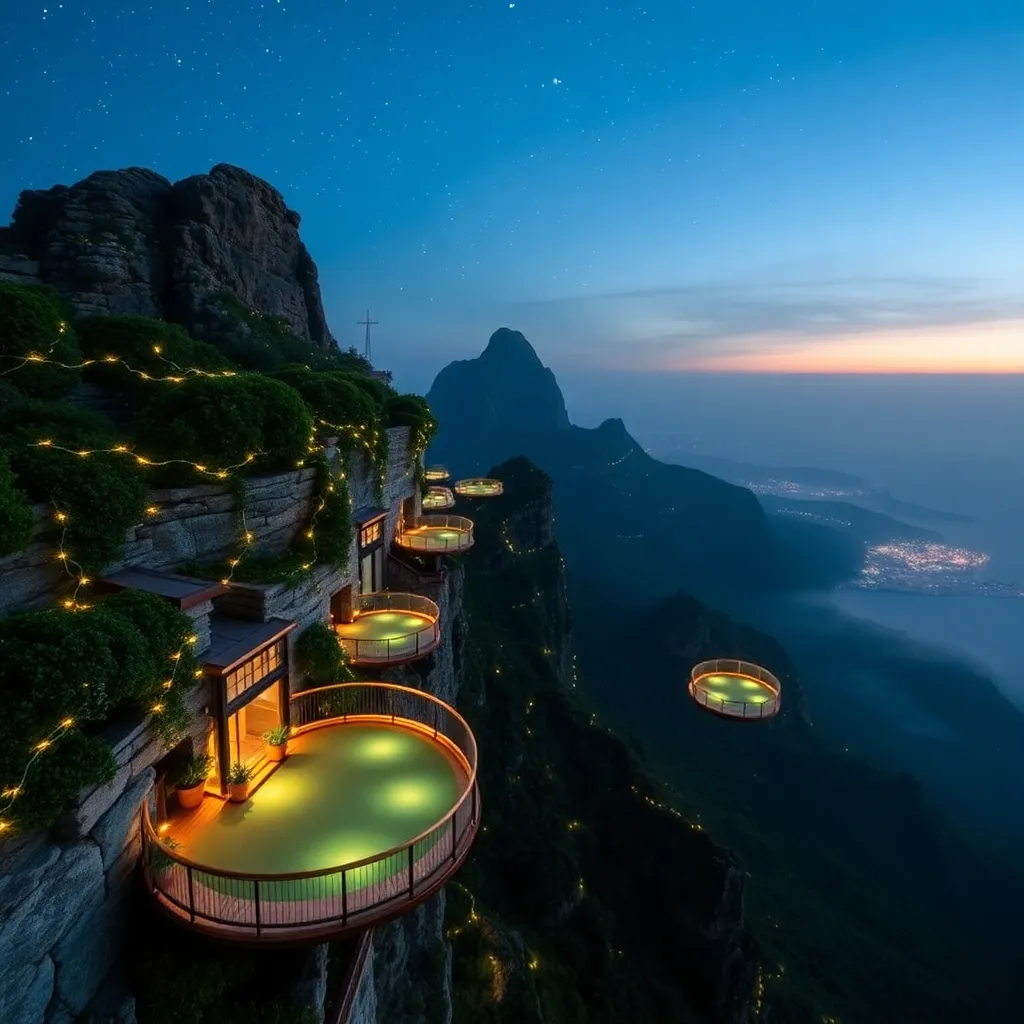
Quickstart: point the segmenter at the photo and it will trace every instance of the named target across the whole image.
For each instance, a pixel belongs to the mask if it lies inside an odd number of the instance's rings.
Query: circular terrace
[[[356,666],[397,665],[421,658],[436,648],[440,638],[439,620],[440,610],[435,602],[418,594],[387,591],[359,596],[353,600],[353,618],[351,622],[335,622],[334,629],[350,662]]]
[[[503,494],[503,483],[499,480],[488,478],[469,478],[455,482],[454,489],[457,494],[464,497],[482,498],[499,496]]]
[[[422,509],[429,512],[445,511],[455,504],[455,497],[451,489],[443,486],[431,486],[422,500]]]
[[[741,720],[759,720],[772,717],[780,711],[781,683],[773,673],[753,663],[734,659],[712,659],[693,666],[688,690],[697,705],[721,716]]]
[[[266,943],[320,940],[372,927],[407,912],[440,889],[464,861],[478,828],[477,745],[468,724],[455,710],[427,692],[387,683],[347,683],[310,690],[291,697],[292,732],[288,756],[242,805],[207,796],[195,812],[176,811],[154,827],[148,800],[143,809],[143,868],[148,887],[165,911],[199,931],[236,941]]]
[[[426,554],[455,554],[468,550],[473,544],[473,522],[465,517],[454,515],[425,515],[408,520],[401,531],[394,537],[394,543],[405,549]]]
[[[425,468],[424,473],[424,479],[430,483],[442,483],[450,479],[450,473],[446,467],[439,465],[434,465]]]

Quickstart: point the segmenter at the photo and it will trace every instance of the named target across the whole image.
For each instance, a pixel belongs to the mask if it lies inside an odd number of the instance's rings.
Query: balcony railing
[[[781,683],[773,673],[753,663],[736,659],[711,659],[698,664],[692,668],[689,689],[690,696],[700,705],[708,710],[727,717],[742,719],[764,719],[776,715],[780,709]],[[758,700],[727,697],[714,693],[707,682],[713,676],[724,676],[742,682],[747,681],[755,685],[752,689],[758,691]]]
[[[318,727],[343,727],[349,723],[385,722],[413,728],[446,748],[462,764],[467,783],[455,805],[439,822],[410,841],[361,860],[313,871],[254,875],[222,870],[192,861],[162,841],[152,822],[148,800],[142,808],[143,870],[147,885],[165,910],[202,931],[225,938],[247,941],[278,942],[316,939],[364,929],[403,914],[439,889],[464,859],[478,830],[480,805],[477,777],[477,743],[467,723],[455,710],[429,693],[398,685],[374,682],[338,684],[301,692],[290,699],[293,735]],[[244,822],[238,828],[237,842],[246,843]]]
[[[422,500],[422,508],[426,511],[443,511],[453,506],[455,502],[455,496],[450,488],[439,486],[431,486]]]
[[[404,523],[402,529],[394,538],[394,543],[409,550],[429,554],[452,554],[467,550],[473,545],[473,522],[465,517],[454,515],[426,515],[411,518]]]
[[[489,478],[469,478],[457,481],[454,485],[454,490],[459,496],[473,498],[497,497],[503,494],[503,484],[500,480]]]
[[[394,664],[423,657],[437,647],[440,637],[440,610],[434,601],[417,594],[385,591],[356,597],[353,608],[356,615],[352,623],[335,623],[335,630],[342,646],[351,663],[357,665],[371,665]],[[380,620],[393,613],[405,614],[409,620],[417,620],[422,624],[402,630],[391,629],[382,621],[380,630],[373,629],[375,618]],[[372,636],[374,632],[389,633],[385,636]],[[354,635],[359,632],[371,634],[362,636]]]

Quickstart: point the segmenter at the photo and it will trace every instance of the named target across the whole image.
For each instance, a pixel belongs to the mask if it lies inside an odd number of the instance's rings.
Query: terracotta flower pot
[[[249,781],[242,783],[229,783],[228,788],[230,802],[244,802],[248,799]]]
[[[189,788],[178,787],[177,794],[179,804],[182,809],[193,809],[199,806],[203,799],[205,788],[205,780]]]
[[[272,762],[279,762],[283,760],[287,753],[287,740],[284,744],[276,745],[268,744],[266,748],[267,759]]]

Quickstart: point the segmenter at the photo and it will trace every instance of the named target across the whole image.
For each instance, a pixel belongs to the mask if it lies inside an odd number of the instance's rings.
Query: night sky
[[[522,329],[555,369],[939,370],[1024,368],[1024,4],[1019,0],[712,0],[606,4],[581,0],[351,2],[215,0],[41,4],[6,1],[0,14],[0,205],[12,210],[19,190],[74,182],[96,169],[143,164],[174,180],[229,161],[268,179],[303,216],[303,236],[319,266],[331,328],[344,344],[362,343],[358,320],[367,306],[376,320],[375,354],[405,385],[424,387],[447,359],[474,355],[500,324]]]

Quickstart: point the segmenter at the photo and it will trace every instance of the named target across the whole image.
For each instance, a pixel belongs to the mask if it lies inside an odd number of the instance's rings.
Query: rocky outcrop
[[[219,297],[227,292],[243,310],[283,319],[297,336],[327,351],[335,348],[323,310],[316,268],[298,233],[300,219],[271,185],[240,168],[219,163],[209,172],[174,183],[146,168],[96,172],[77,184],[22,192],[10,227],[0,230],[0,279],[46,283],[56,288],[80,315],[115,314],[157,317],[180,323],[195,337],[210,339],[231,322],[232,329],[245,331]]]

